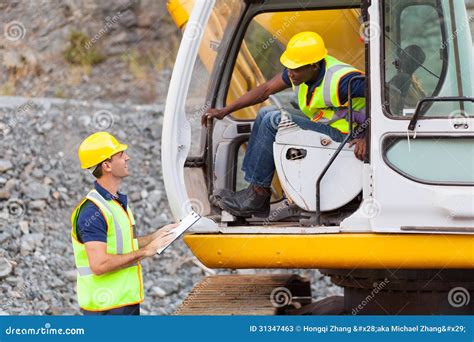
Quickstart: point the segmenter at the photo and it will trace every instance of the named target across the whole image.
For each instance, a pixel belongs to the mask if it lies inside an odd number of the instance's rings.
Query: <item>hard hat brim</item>
[[[81,165],[81,168],[84,169],[89,169],[99,164],[108,159],[114,155],[121,152],[126,151],[124,150],[128,149],[128,145],[126,144],[119,144],[115,150],[110,154],[108,154],[104,155],[102,161],[99,162],[99,163],[91,165],[85,164]]]
[[[303,62],[297,63],[287,56],[286,49],[281,56],[280,59],[280,63],[281,61],[282,65],[289,69],[296,69],[303,66],[313,64],[318,62],[325,58],[327,55],[327,51],[326,49],[324,54],[323,52],[323,56],[319,56],[311,60],[310,60]]]

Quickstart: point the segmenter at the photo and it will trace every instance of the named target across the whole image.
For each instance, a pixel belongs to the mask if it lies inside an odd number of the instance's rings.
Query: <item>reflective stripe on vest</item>
[[[347,120],[348,108],[347,101],[344,105],[340,103],[338,93],[339,87],[339,83],[343,76],[353,72],[362,72],[349,65],[343,63],[331,56],[325,57],[325,65],[326,71],[323,79],[320,85],[314,89],[309,104],[307,98],[309,88],[305,83],[293,88],[298,97],[298,103],[301,111],[312,121],[328,125],[336,129],[345,134],[349,132],[349,125]],[[353,109],[361,111],[365,106],[365,98],[353,98]]]
[[[83,276],[92,275],[93,273],[90,267],[84,266],[80,267],[77,267],[77,271],[80,276]],[[131,267],[138,266],[138,263],[135,263],[131,265],[126,268]]]
[[[90,267],[84,244],[77,240],[76,223],[81,206],[88,199],[97,206],[104,217],[107,225],[107,254],[126,254],[138,249],[138,242],[134,237],[132,226],[135,222],[132,212],[128,207],[126,212],[119,203],[113,200],[106,201],[97,191],[92,190],[73,212],[71,218],[72,227],[71,234],[77,273],[77,293],[79,305],[82,309],[93,311],[102,311],[123,306],[139,303],[143,301],[143,288],[141,270],[141,266],[139,262],[122,269],[100,275],[95,275]]]

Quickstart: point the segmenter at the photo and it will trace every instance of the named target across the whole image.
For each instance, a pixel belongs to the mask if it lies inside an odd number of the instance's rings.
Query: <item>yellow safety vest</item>
[[[333,57],[328,55],[325,59],[325,74],[323,79],[319,86],[314,89],[312,96],[309,103],[307,99],[309,88],[305,83],[293,88],[298,97],[298,103],[301,111],[312,121],[327,124],[345,134],[349,133],[349,124],[347,119],[348,109],[348,103],[341,104],[339,101],[339,95],[338,93],[340,80],[346,75],[353,72],[357,72],[362,74],[362,72],[351,66],[340,61]],[[365,106],[365,98],[353,98],[353,110],[362,110]]]
[[[143,302],[144,296],[141,266],[139,262],[126,268],[101,275],[94,275],[91,270],[84,244],[77,239],[76,223],[82,204],[87,200],[93,202],[100,210],[107,224],[107,241],[106,246],[108,254],[126,254],[138,249],[138,241],[134,238],[133,229],[135,222],[131,209],[127,207],[127,211],[115,200],[106,200],[95,190],[91,190],[75,209],[71,216],[72,229],[71,234],[77,273],[77,294],[79,305],[82,309],[90,311],[102,311]]]

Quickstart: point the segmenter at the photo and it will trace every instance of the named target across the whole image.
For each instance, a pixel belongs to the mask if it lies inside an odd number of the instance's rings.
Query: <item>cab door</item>
[[[208,142],[206,131],[201,126],[201,117],[210,107],[215,105],[215,87],[221,71],[227,46],[245,8],[245,3],[237,0],[207,0],[189,1],[170,1],[168,9],[176,24],[184,29],[182,41],[178,53],[169,87],[164,114],[162,138],[162,168],[165,187],[171,209],[175,219],[182,219],[192,209],[202,215],[208,215],[211,211],[209,200],[209,184],[213,184],[208,171]]]
[[[468,18],[464,2],[443,0],[403,1],[386,0],[372,2],[369,9],[374,25],[379,28],[377,38],[371,42],[371,106],[372,110],[370,170],[368,192],[360,211],[373,231],[388,232],[436,232],[473,233],[474,229],[474,145],[473,61],[472,41]]]

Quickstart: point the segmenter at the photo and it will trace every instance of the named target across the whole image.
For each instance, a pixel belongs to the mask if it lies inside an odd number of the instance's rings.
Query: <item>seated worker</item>
[[[221,119],[234,111],[263,102],[271,95],[291,87],[296,92],[301,115],[291,115],[292,120],[301,128],[322,133],[337,142],[341,142],[349,131],[349,124],[347,119],[348,93],[348,85],[352,77],[359,76],[362,72],[328,55],[323,39],[315,32],[301,32],[292,37],[280,58],[281,63],[286,67],[283,72],[248,92],[234,102],[221,109],[211,109],[201,117],[201,123],[207,126],[207,120],[211,118]],[[220,207],[236,216],[248,217],[252,215],[264,217],[269,214],[271,193],[270,188],[275,167],[273,156],[273,146],[281,116],[280,111],[274,106],[260,108],[253,126],[242,168],[245,174],[245,180],[250,183],[249,187],[236,193],[229,191],[224,193],[220,201]],[[353,97],[354,122],[361,125],[365,119],[364,79],[357,79],[352,82],[351,93]],[[366,148],[365,139],[356,136],[349,145],[355,145],[355,156],[363,161]]]

